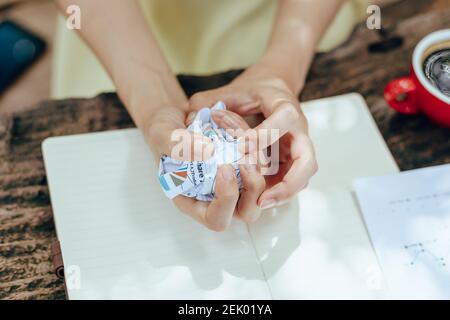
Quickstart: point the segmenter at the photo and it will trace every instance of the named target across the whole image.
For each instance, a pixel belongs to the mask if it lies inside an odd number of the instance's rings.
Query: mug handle
[[[385,99],[392,108],[399,112],[404,114],[411,115],[419,113],[419,109],[417,105],[417,87],[414,81],[411,77],[403,77],[392,80],[385,88],[384,93]]]

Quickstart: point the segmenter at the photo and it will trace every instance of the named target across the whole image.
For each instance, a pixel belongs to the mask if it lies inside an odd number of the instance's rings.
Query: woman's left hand
[[[257,139],[257,143],[249,143],[246,147],[246,153],[251,154],[265,149],[279,141],[279,151],[278,159],[271,154],[272,164],[279,165],[277,172],[269,176],[265,176],[265,187],[261,188],[258,175],[254,174],[248,183],[259,186],[260,194],[240,198],[237,208],[244,208],[237,212],[246,220],[255,221],[259,215],[261,210],[268,209],[283,204],[305,187],[310,179],[317,171],[317,165],[313,145],[308,133],[308,124],[297,99],[286,83],[269,68],[259,64],[250,68],[228,85],[220,88],[195,94],[190,100],[190,110],[195,111],[207,106],[212,106],[218,101],[223,101],[230,112],[213,111],[214,120],[222,127],[233,129],[245,129],[249,127],[242,117],[251,115],[262,114],[265,119],[255,127]],[[278,133],[273,136],[271,132]],[[254,211],[249,214],[248,210]]]

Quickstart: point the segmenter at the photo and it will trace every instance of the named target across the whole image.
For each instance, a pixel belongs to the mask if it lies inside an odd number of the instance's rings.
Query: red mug
[[[431,83],[425,75],[423,66],[425,59],[435,51],[443,49],[450,48],[450,29],[445,29],[430,34],[421,40],[416,47],[413,54],[410,70],[410,75],[392,80],[386,87],[384,92],[384,96],[389,105],[398,112],[409,115],[422,113],[426,115],[435,122],[446,127],[450,127],[450,97],[443,93]]]

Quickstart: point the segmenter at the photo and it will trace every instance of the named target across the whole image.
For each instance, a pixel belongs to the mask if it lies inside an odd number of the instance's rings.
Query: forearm
[[[322,0],[318,1],[304,0],[279,0],[277,16],[273,28],[270,40],[266,51],[260,63],[269,67],[276,72],[288,85],[294,93],[298,94],[303,85],[317,46],[322,36],[333,19],[344,0]]]
[[[82,26],[79,32],[81,36],[99,58],[112,79],[121,98],[138,127],[142,129],[151,117],[154,109],[169,106],[179,106],[184,109],[186,98],[162,53],[142,14],[136,1],[110,0],[57,0],[59,5],[64,12],[68,5],[76,4],[81,8],[82,18]]]

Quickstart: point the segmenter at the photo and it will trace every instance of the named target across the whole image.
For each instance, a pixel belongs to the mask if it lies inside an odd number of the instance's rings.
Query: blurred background
[[[20,74],[16,81],[4,91],[0,93],[0,116],[23,110],[31,107],[42,100],[46,100],[50,98],[50,93],[52,69],[52,51],[54,40],[58,12],[56,7],[52,0],[0,0],[0,20],[11,20],[32,33],[44,41],[46,45],[46,48],[41,56],[33,62],[31,66],[25,68],[24,72]],[[440,0],[436,1],[428,1],[435,9],[444,8],[449,6],[449,0]],[[386,5],[394,0],[378,0],[373,2],[382,5]]]
[[[29,68],[4,92],[0,92],[0,116],[9,113],[31,107],[37,103],[50,98],[50,90],[52,45],[56,26],[57,9],[52,0],[0,0],[0,20],[8,19],[36,34],[46,42],[47,48],[39,59]]]

